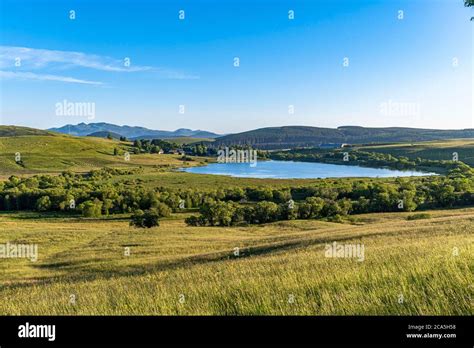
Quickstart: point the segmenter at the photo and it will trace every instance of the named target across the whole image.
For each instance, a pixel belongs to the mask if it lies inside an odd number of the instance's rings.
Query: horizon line
[[[355,125],[343,125],[332,128],[333,127],[322,127],[311,125],[296,124],[298,125],[291,124],[280,126],[270,126],[255,128],[237,132],[228,132],[222,133],[204,129],[195,129],[183,127],[174,129],[175,130],[150,128],[140,125],[118,124],[106,122],[91,122],[89,123],[82,122],[75,124],[65,124],[61,126],[45,128],[38,128],[29,126],[10,124],[0,124],[0,126],[6,126],[30,128],[48,131],[61,128],[68,126],[77,126],[82,124],[86,125],[101,124],[106,124],[121,127],[129,127],[144,128],[151,131],[163,131],[172,132],[183,129],[187,129],[193,131],[202,131],[217,134],[222,136],[226,135],[243,133],[263,129],[274,128],[297,127],[328,129],[336,130],[342,128],[350,128],[383,129],[418,129],[422,130],[445,131],[453,131],[474,130],[474,127],[468,128],[426,128],[412,127],[390,126],[379,127]]]

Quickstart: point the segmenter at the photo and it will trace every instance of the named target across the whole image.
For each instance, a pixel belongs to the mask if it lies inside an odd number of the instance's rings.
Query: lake
[[[436,175],[435,173],[431,173],[415,171],[406,171],[378,168],[373,168],[348,165],[339,165],[311,162],[277,161],[260,161],[253,167],[248,163],[213,163],[200,167],[182,168],[181,170],[189,173],[204,174],[223,175],[235,177],[260,178],[287,179],[320,178],[366,177],[402,177],[432,175]]]

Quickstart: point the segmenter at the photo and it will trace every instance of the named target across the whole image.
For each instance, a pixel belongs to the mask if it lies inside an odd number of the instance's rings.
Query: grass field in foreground
[[[0,259],[0,314],[20,315],[79,314],[158,314],[181,315],[286,314],[309,315],[378,314],[473,315],[474,285],[474,208],[466,209],[431,211],[429,219],[407,221],[408,213],[395,213],[359,215],[355,224],[332,223],[313,220],[281,222],[259,226],[229,228],[186,227],[180,215],[161,222],[161,226],[146,231],[129,227],[127,219],[83,219],[42,216],[35,213],[0,214],[0,243],[38,243],[39,257],[37,262],[20,259]],[[324,254],[324,245],[334,242],[350,244],[362,243],[365,248],[365,260],[361,262],[351,258],[327,258]],[[234,256],[235,248],[240,248],[240,256]],[[130,247],[130,256],[125,255],[125,247]],[[71,295],[75,296],[75,303],[71,303]]]

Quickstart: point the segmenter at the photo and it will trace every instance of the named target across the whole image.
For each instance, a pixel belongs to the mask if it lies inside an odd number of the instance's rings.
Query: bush
[[[157,226],[159,226],[159,217],[160,217],[158,213],[155,209],[150,209],[143,211],[139,209],[132,214],[131,219],[130,225],[133,226],[141,228],[149,228]]]
[[[309,218],[318,218],[324,206],[324,200],[318,197],[307,197],[305,201],[310,207]]]
[[[327,221],[337,223],[343,223],[344,221],[343,217],[341,215],[337,214],[336,215],[330,216],[327,218]]]
[[[236,206],[231,202],[225,202],[220,201],[216,202],[212,202],[206,203],[200,208],[200,212],[202,217],[202,222],[211,226],[218,226],[216,225],[224,226],[228,226],[232,225],[233,217],[236,210]]]
[[[322,216],[327,217],[338,215],[342,213],[342,210],[338,203],[332,200],[325,200],[323,208],[322,206],[321,212]]]
[[[167,204],[161,202],[157,202],[155,203],[154,203],[151,209],[153,209],[157,213],[159,217],[169,217],[171,214],[171,210]]]
[[[278,220],[293,220],[297,218],[298,218],[298,206],[292,201],[284,203],[278,205],[279,212],[278,215]]]
[[[407,220],[413,220],[426,219],[430,219],[431,217],[431,215],[427,213],[417,213],[419,214],[415,214],[407,216]]]
[[[206,224],[206,223],[205,219],[201,216],[193,216],[195,215],[188,217],[185,219],[185,223],[190,226],[205,226]]]
[[[256,223],[265,223],[275,221],[277,221],[279,216],[279,206],[276,204],[272,202],[263,201],[258,203],[255,206],[254,215],[254,219]]]
[[[293,198],[289,189],[282,189],[280,190],[273,190],[273,200],[277,203],[285,203],[291,200]]]
[[[81,210],[83,216],[86,217],[100,217],[102,214],[102,203],[100,200],[96,199],[93,201],[89,200],[84,202],[79,205],[79,209]]]

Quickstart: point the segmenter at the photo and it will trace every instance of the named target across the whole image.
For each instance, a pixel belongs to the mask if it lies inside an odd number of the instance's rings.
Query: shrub
[[[278,217],[279,220],[293,220],[297,218],[298,216],[298,206],[292,201],[284,203],[280,204],[279,203],[278,210],[279,210]]]
[[[336,215],[341,214],[342,211],[340,207],[337,202],[331,200],[327,200],[324,202],[324,206],[322,208],[321,212],[322,216],[327,217],[335,216]]]
[[[335,214],[337,215],[329,216],[327,219],[327,221],[337,223],[343,223],[344,221],[344,220],[340,214]]]
[[[190,216],[185,219],[185,223],[190,226],[205,226],[206,224],[206,220],[201,216],[196,216],[192,215],[194,216]]]
[[[150,209],[143,211],[139,209],[132,214],[131,219],[130,225],[133,226],[141,228],[149,228],[157,226],[159,226],[159,217],[160,217],[158,213],[155,209]]]
[[[84,202],[79,205],[79,209],[81,210],[83,216],[86,217],[100,217],[102,214],[102,203],[100,200],[96,199],[94,200],[89,200]]]
[[[169,217],[171,214],[171,210],[167,204],[161,202],[157,202],[155,203],[154,203],[151,209],[153,209],[157,213],[159,217]]]
[[[277,221],[278,220],[279,212],[279,206],[276,204],[272,202],[263,201],[258,203],[255,206],[254,214],[254,218],[257,223],[264,223],[268,222]]]
[[[407,216],[407,220],[413,220],[426,219],[430,219],[431,217],[431,215],[427,213],[417,213],[419,214],[415,214]]]

